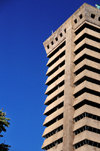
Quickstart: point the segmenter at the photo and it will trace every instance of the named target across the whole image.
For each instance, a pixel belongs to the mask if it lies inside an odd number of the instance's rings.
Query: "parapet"
[[[64,24],[63,24],[48,38],[43,44],[45,48],[47,55],[48,56],[51,51],[55,49],[57,49],[55,48],[65,40],[63,39],[67,39],[66,38],[67,29],[68,30],[71,28],[75,29],[74,30],[78,28],[82,23],[86,21],[87,22],[94,24],[98,26],[100,26],[100,10],[86,3],[84,3],[69,19],[64,22]]]

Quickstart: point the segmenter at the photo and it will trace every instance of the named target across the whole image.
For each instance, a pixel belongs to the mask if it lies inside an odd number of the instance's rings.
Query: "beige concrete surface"
[[[82,41],[75,46],[74,51],[75,52],[81,47],[85,44],[95,47],[99,49],[100,49],[100,43],[90,39],[86,38],[85,37]]]
[[[82,30],[79,34],[75,36],[74,42],[77,42],[75,41],[79,40],[80,36],[81,38],[85,33],[92,36],[97,38],[100,39],[100,34],[97,32],[87,28],[86,28]]]
[[[48,145],[63,137],[63,131],[61,131],[57,133],[50,137],[46,139],[45,140],[42,146],[42,148],[43,148]]]
[[[100,116],[100,109],[89,105],[84,104],[86,105],[84,105],[78,109],[76,110],[75,110],[74,114],[74,118],[82,114],[83,113],[87,112],[88,113],[98,116]]]
[[[64,74],[62,77],[61,77],[57,80],[47,87],[45,94],[49,93],[49,92],[57,86],[59,87],[59,85],[63,80],[64,82],[65,76]]]
[[[50,58],[47,63],[48,69],[46,74],[48,77],[45,84],[48,85],[45,94],[48,94],[44,104],[48,104],[43,114],[47,115],[43,125],[45,125],[52,120],[57,117],[61,114],[63,114],[63,118],[46,127],[43,133],[43,137],[44,137],[63,124],[63,129],[55,134],[52,135],[45,139],[42,148],[44,148],[49,145],[49,148],[47,151],[100,151],[100,148],[88,145],[79,146],[76,150],[73,145],[80,142],[81,140],[88,139],[98,143],[100,143],[100,134],[93,132],[87,131],[81,132],[77,135],[74,135],[74,131],[80,128],[85,125],[87,125],[95,128],[100,129],[100,121],[89,118],[86,117],[76,122],[72,119],[85,112],[87,112],[91,114],[96,115],[100,117],[100,109],[91,105],[84,105],[80,106],[75,109],[73,108],[77,105],[82,101],[85,100],[99,104],[100,104],[100,99],[99,95],[100,91],[100,83],[99,85],[100,77],[99,71],[100,69],[100,52],[99,54],[100,46],[100,42],[97,42],[95,38],[100,39],[100,33],[92,29],[92,26],[99,30],[100,30],[100,23],[99,19],[100,15],[100,10],[97,9],[85,3],[63,24],[43,43],[47,54],[47,57]],[[92,92],[85,92],[82,94],[77,93],[85,88],[98,92],[98,97],[95,92],[93,95]],[[87,27],[79,31],[78,35],[74,34],[86,23],[91,25],[91,30]],[[87,38],[82,39],[78,44],[77,41],[86,33],[94,38],[93,39]],[[51,55],[65,40],[66,45],[53,55]],[[57,107],[62,101],[65,105],[59,109],[55,111],[50,113],[50,111]],[[81,82],[77,86],[77,84],[85,75],[88,79],[92,79],[91,82],[87,81]],[[63,80],[65,81],[64,85],[55,90],[50,93],[49,92],[55,88]],[[65,60],[65,65],[55,71],[53,71],[60,63]],[[94,68],[94,72],[89,69],[79,70],[85,65]],[[59,139],[59,138],[63,138],[63,142],[57,143],[56,142],[55,146],[50,145],[52,143]],[[65,50],[65,55],[55,62],[54,59],[60,55]],[[53,100],[60,92],[64,92],[63,96],[54,100]],[[82,49],[82,46],[87,44],[91,47]],[[80,59],[85,54],[89,56],[88,58]],[[63,71],[66,73],[60,77],[58,75]],[[51,66],[50,64],[53,60],[53,64]],[[58,79],[54,80],[57,75]],[[90,16],[94,14],[94,18]],[[76,72],[80,70],[79,74]],[[51,115],[46,114],[49,112]],[[92,46],[93,50],[90,50]],[[98,69],[98,73],[96,72]],[[76,94],[80,94],[77,96]],[[98,81],[98,83],[95,82]]]
[[[47,83],[50,82],[52,80],[59,74],[63,71],[65,70],[65,65],[60,68],[58,69],[60,70],[58,70],[48,77],[45,84],[49,84]]]
[[[48,60],[47,65],[47,66],[56,58],[63,52],[65,51],[65,46],[61,49]]]
[[[64,91],[64,85],[58,89],[54,92],[48,96],[47,97],[45,101],[45,104],[55,97],[60,93],[63,91]]]
[[[100,143],[100,134],[94,133],[89,131],[85,131],[80,133],[74,137],[74,141],[73,144],[75,144],[81,141],[86,139],[89,140],[93,141],[94,142]]]
[[[82,72],[75,77],[74,83],[78,82],[80,80],[85,76],[89,78],[91,78],[98,81],[98,86],[100,83],[100,74],[99,73],[91,72],[93,71],[83,70]]]
[[[100,70],[100,63],[97,63],[93,61],[86,59],[84,59],[84,60],[80,62],[80,63],[75,66],[74,73],[84,66],[85,65],[92,67],[96,69]]]
[[[49,67],[47,72],[46,75],[47,75],[59,65],[65,60],[65,56],[64,56],[60,59],[54,64],[50,67]],[[59,66],[59,68],[60,68],[60,67]]]
[[[86,92],[84,93],[75,99],[74,104],[73,102],[73,106],[77,105],[78,104],[84,100],[88,100],[92,102],[94,102],[100,104],[100,97]]]
[[[85,81],[83,82],[77,86],[75,87],[74,91],[73,95],[74,93],[74,95],[80,91],[85,88],[87,88],[91,90],[96,91],[99,93],[100,93],[100,85],[95,84],[91,82]]]
[[[79,53],[75,56],[74,61],[75,62],[79,59],[84,55],[86,54],[87,55],[93,57],[97,59],[100,59],[100,53],[99,52],[91,51],[91,49],[88,49],[86,48],[84,49]]]
[[[57,110],[53,113],[45,118],[45,120],[43,124],[44,125],[51,121],[52,120],[57,117],[64,112],[64,107],[61,108]]]
[[[85,146],[81,146],[80,148],[74,150],[77,151],[100,151],[100,148],[98,148],[93,146],[87,145],[83,145]]]
[[[75,123],[74,122],[74,126],[73,131],[74,131],[84,126],[90,126],[91,127],[92,125],[93,128],[100,129],[100,122],[96,120],[86,117],[80,120]]]
[[[52,131],[62,125],[63,125],[63,119],[60,120],[46,128],[45,128],[44,132],[42,136],[44,136]]]
[[[64,102],[64,96],[60,97],[62,98],[59,98],[55,101],[46,107],[45,112],[44,110],[44,115],[52,109],[57,106],[61,103]]]
[[[63,143],[61,143],[55,146],[48,150],[51,151],[63,151]]]

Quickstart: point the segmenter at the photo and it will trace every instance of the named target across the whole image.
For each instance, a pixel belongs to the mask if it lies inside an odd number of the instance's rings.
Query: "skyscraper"
[[[45,93],[47,97],[45,101],[46,108],[44,112],[46,116],[45,120],[43,124],[46,127],[44,131],[43,136],[45,139],[41,149],[48,151],[100,151],[100,10],[96,8],[85,3],[63,24],[44,42],[44,46],[49,59],[47,63],[48,69],[46,74],[48,77],[46,82],[47,88]]]

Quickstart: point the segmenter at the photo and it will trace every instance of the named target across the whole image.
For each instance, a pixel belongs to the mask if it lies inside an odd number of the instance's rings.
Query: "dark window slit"
[[[100,116],[94,115],[90,113],[86,112],[83,113],[73,119],[76,123],[77,122],[82,119],[86,117],[89,118],[99,121],[100,121]]]
[[[86,99],[82,101],[75,105],[74,108],[76,110],[83,106],[84,105],[88,105],[98,108],[100,108],[100,104],[95,102],[90,101],[92,100],[86,100]]]
[[[64,91],[61,92],[55,96],[55,97],[48,101],[45,105],[49,105],[55,101],[59,98],[63,96],[64,95]]]
[[[83,125],[85,126],[81,127],[73,132],[75,133],[73,134],[77,135],[87,130],[88,131],[93,132],[99,134],[100,134],[100,129],[95,128],[87,125]]]
[[[46,75],[50,76],[51,75],[64,65],[65,65],[65,60],[63,61],[52,70]]]
[[[61,72],[56,76],[48,82],[47,83],[46,85],[50,86],[48,85],[50,85],[54,82],[59,78],[65,74],[65,70],[64,70]]]
[[[57,105],[57,106],[53,108],[44,115],[47,115],[48,116],[53,113],[57,110],[64,106],[64,102],[61,103]]]
[[[100,96],[100,92],[92,90],[87,88],[84,88],[82,89],[76,93],[74,95],[75,98],[79,97],[81,95],[86,92],[97,96]]]
[[[94,83],[98,85],[100,85],[100,80],[97,80],[90,77],[85,76],[83,77],[73,84],[75,84],[75,86],[76,86],[80,84],[85,81],[90,81],[88,82]]]
[[[58,127],[49,133],[44,136],[44,138],[48,138],[57,133],[63,129],[63,125],[62,125]]]
[[[74,62],[75,64],[76,65],[85,59],[88,59],[95,62],[100,63],[100,59],[96,58],[92,56],[90,56],[86,54],[83,55]]]
[[[44,126],[48,127],[58,121],[62,119],[63,117],[63,113],[61,114],[47,123],[44,125]]]
[[[55,62],[56,64],[56,60],[57,61],[65,55],[65,51],[63,51],[60,55],[56,57],[53,61],[48,64],[48,67],[52,66]]]
[[[77,35],[85,28],[87,28],[97,32],[100,33],[100,28],[98,28],[87,23],[84,23],[79,29],[75,31],[76,36]]]
[[[63,138],[61,138],[57,140],[43,148],[45,150],[50,150],[48,149],[52,148],[57,145],[63,142]]]
[[[84,140],[83,140],[74,145],[75,150],[76,149],[80,147],[85,145],[85,144],[99,148],[100,148],[100,143],[96,142],[86,139]]]
[[[64,80],[62,81],[52,89],[48,92],[47,91],[46,95],[50,95],[51,94],[59,88],[64,85]]]
[[[49,56],[48,54],[48,58],[50,58],[55,54],[66,45],[66,44],[65,40],[61,45],[56,48]]]
[[[90,66],[86,65],[82,66],[81,68],[76,71],[75,72],[76,76],[77,75],[86,69],[93,72],[100,74],[100,70]]]
[[[86,44],[84,44],[75,51],[75,53],[76,55],[82,51],[82,50],[86,48],[92,50],[90,51],[94,51],[100,53],[100,49],[95,47],[91,45],[89,45],[85,43]]]
[[[95,37],[86,33],[85,33],[75,41],[75,43],[76,45],[82,41],[83,39],[87,38],[97,42],[100,42],[100,38]]]

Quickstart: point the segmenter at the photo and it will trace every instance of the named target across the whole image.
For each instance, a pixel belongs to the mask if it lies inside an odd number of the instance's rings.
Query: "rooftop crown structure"
[[[62,25],[44,42],[44,46],[49,59],[47,63],[48,69],[46,74],[48,77],[46,82],[47,88],[45,93],[47,97],[45,101],[46,108],[44,112],[46,116],[45,120],[43,124],[46,127],[43,133],[43,137],[45,138],[42,148],[46,151],[100,151],[100,10],[85,3]]]

